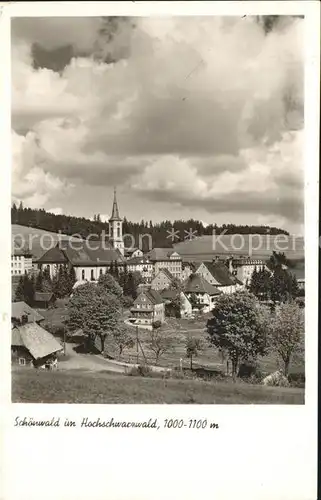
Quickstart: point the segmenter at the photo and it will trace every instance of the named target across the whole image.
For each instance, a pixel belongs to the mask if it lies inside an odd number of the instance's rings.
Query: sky
[[[303,26],[304,20],[284,16],[268,34],[254,17],[205,17],[125,18],[88,17],[70,18],[14,18],[12,25],[12,199],[32,208],[42,208],[54,212],[91,218],[99,212],[105,220],[111,213],[113,188],[117,186],[120,215],[130,220],[198,219],[208,223],[262,224],[281,227],[295,234],[303,234]]]

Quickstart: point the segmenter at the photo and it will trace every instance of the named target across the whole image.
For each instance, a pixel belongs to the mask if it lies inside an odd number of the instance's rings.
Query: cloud
[[[183,206],[192,206],[199,209],[204,209],[213,216],[221,212],[226,213],[240,212],[249,213],[254,212],[259,215],[277,215],[293,222],[303,222],[303,207],[302,184],[303,180],[302,163],[302,152],[303,132],[288,132],[283,135],[280,142],[275,144],[273,148],[267,149],[263,143],[255,148],[240,150],[240,164],[247,166],[241,169],[212,171],[210,178],[207,171],[204,178],[200,177],[192,162],[173,157],[163,158],[156,161],[147,167],[141,178],[133,184],[133,188],[138,190],[140,194],[151,200],[166,201],[173,200]]]
[[[289,20],[267,35],[253,18],[146,18],[128,19],[76,18],[18,19],[13,21],[12,66],[13,97],[12,106],[15,141],[25,145],[15,149],[14,163],[23,167],[26,181],[14,181],[15,196],[30,196],[29,171],[43,187],[48,184],[48,195],[44,204],[66,207],[75,205],[80,186],[87,186],[88,196],[95,202],[95,187],[117,184],[127,191],[135,217],[139,218],[137,199],[142,196],[146,203],[165,202],[174,208],[191,206],[196,218],[199,209],[201,217],[227,212],[232,215],[254,213],[259,217],[277,217],[289,221],[302,216],[302,147],[301,130],[303,126],[303,20]],[[62,185],[70,194],[64,205],[56,194]],[[35,42],[39,53],[35,61]]]
[[[80,51],[89,51],[93,49],[102,21],[101,17],[75,17],[71,18],[65,17],[44,17],[40,18],[16,18],[12,20],[12,37],[16,40],[23,40],[30,44],[37,43],[47,50],[51,50],[62,46],[71,45]]]
[[[25,204],[31,207],[40,207],[53,198],[56,193],[67,193],[72,186],[63,179],[49,172],[44,171],[42,167],[42,159],[39,153],[39,147],[37,143],[37,139],[34,133],[28,133],[25,138],[13,132],[12,137],[12,150],[13,154],[12,169],[12,196],[15,201],[23,200]]]

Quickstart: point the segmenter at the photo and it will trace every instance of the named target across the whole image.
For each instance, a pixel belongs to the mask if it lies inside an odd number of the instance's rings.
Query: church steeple
[[[117,200],[116,192],[116,188],[114,188],[114,196],[111,216],[109,220],[109,232],[110,240],[114,249],[119,251],[124,256],[124,244],[122,232],[122,219],[120,218]]]
[[[112,210],[112,214],[110,219],[108,220],[113,221],[121,221],[121,219],[119,215],[119,211],[117,201],[116,190],[116,186],[114,189],[114,197]]]

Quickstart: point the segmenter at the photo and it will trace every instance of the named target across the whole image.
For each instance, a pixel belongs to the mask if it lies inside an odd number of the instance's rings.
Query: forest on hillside
[[[176,220],[174,221],[166,220],[156,223],[150,220],[142,220],[139,222],[132,222],[124,218],[123,221],[123,235],[130,234],[138,244],[140,236],[148,234],[151,235],[154,247],[172,247],[172,241],[168,232],[174,229],[176,231],[175,242],[183,241],[188,232],[192,231],[196,236],[211,235],[215,231],[216,235],[223,234],[269,234],[273,235],[280,234],[290,234],[286,231],[279,228],[260,225],[255,226],[251,225],[246,225],[224,224],[220,226],[216,224],[212,224],[205,226],[201,221],[192,219],[186,220]],[[83,238],[89,237],[98,239],[103,231],[108,235],[108,222],[102,222],[99,214],[95,215],[93,220],[67,215],[58,215],[48,212],[43,209],[33,209],[24,207],[22,203],[18,207],[13,203],[11,210],[11,221],[12,223],[57,233],[60,232],[64,234],[71,235],[79,234]]]

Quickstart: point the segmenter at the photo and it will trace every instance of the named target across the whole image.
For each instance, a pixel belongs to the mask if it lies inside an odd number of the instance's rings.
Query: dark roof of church
[[[96,266],[109,264],[113,261],[121,262],[122,260],[120,253],[113,249],[109,242],[93,241],[82,241],[76,242],[62,241],[54,248],[47,251],[42,257],[38,259],[37,263],[57,263],[57,264],[70,262],[72,264],[78,266]]]
[[[35,262],[40,263],[56,263],[58,264],[63,263],[67,263],[68,261],[67,257],[65,255],[61,249],[57,246],[55,246],[55,247],[48,250]]]

